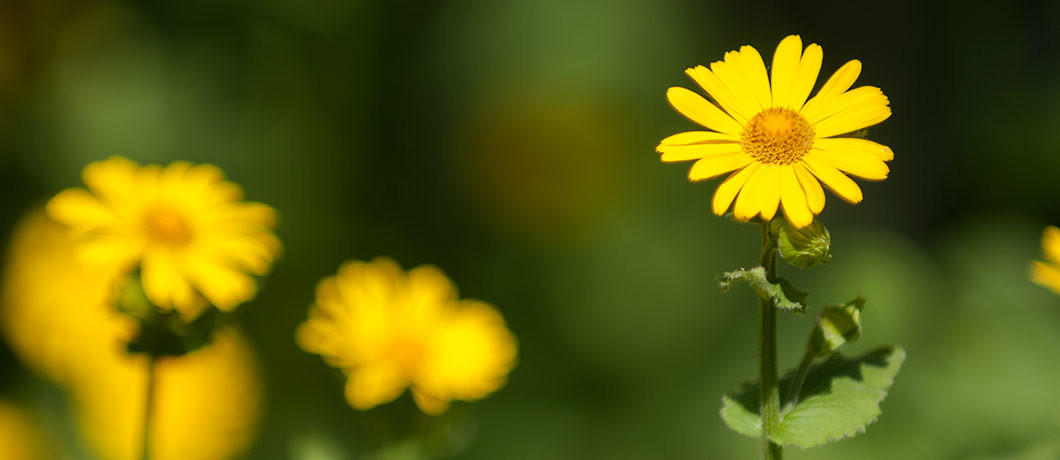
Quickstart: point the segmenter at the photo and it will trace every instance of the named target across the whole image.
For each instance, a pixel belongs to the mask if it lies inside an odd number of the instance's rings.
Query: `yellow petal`
[[[142,242],[137,240],[135,236],[122,234],[112,235],[97,235],[79,243],[76,248],[78,260],[94,270],[100,269],[114,272],[134,267],[141,256],[144,247]]]
[[[713,130],[737,136],[741,133],[742,126],[716,106],[709,102],[701,96],[684,88],[674,87],[667,90],[667,97],[674,109],[691,120]]]
[[[728,209],[739,192],[746,183],[748,179],[759,167],[761,163],[752,163],[752,164],[729,176],[716,190],[712,200],[712,209],[715,214],[719,216],[724,214]]]
[[[866,139],[856,138],[819,138],[814,141],[814,148],[839,152],[855,152],[870,155],[882,161],[891,161],[894,157],[894,152],[888,147]]]
[[[779,206],[781,197],[781,170],[785,168],[781,166],[764,166],[765,171],[765,175],[758,184],[761,193],[759,197],[761,201],[759,205],[760,213],[764,221],[768,222],[774,217]]]
[[[859,76],[862,68],[862,63],[856,59],[848,62],[838,69],[826,82],[818,93],[818,96],[832,97],[844,93],[850,88]]]
[[[785,217],[791,224],[797,228],[802,228],[812,223],[814,214],[809,209],[806,195],[795,172],[795,167],[791,166],[785,166],[781,168],[781,200]]]
[[[739,144],[731,142],[723,142],[721,143],[711,143],[675,146],[661,145],[657,147],[657,151],[662,153],[661,158],[662,162],[674,162],[698,159],[713,155],[737,153],[741,152],[741,148]]]
[[[817,179],[801,164],[795,164],[793,167],[800,184],[806,196],[810,211],[814,214],[818,214],[823,210],[825,203],[825,197],[823,189]]]
[[[807,99],[815,84],[820,70],[823,57],[823,50],[818,44],[811,44],[806,49],[803,54],[793,85],[790,103],[790,108],[796,111],[800,111]]]
[[[1060,269],[1053,265],[1039,261],[1035,261],[1032,266],[1031,277],[1034,282],[1050,289],[1060,295]]]
[[[497,311],[483,302],[465,300],[459,302],[452,310],[452,314],[438,330],[429,347],[431,351],[424,356],[423,365],[413,384],[414,389],[434,398],[445,400],[451,399],[472,400],[479,399],[496,390],[505,383],[507,374],[515,364],[517,352],[517,344],[513,335],[508,331],[503,319]]]
[[[164,249],[153,249],[144,251],[142,263],[141,274],[144,291],[149,300],[160,307],[167,309],[180,309],[185,307],[198,306],[194,299],[194,293],[191,287],[179,271],[174,255],[169,251]]]
[[[1048,226],[1043,232],[1042,244],[1045,257],[1055,262],[1060,262],[1060,228],[1053,226]]]
[[[182,271],[201,294],[213,305],[223,311],[230,311],[240,304],[252,298],[256,292],[256,286],[254,280],[248,275],[231,267],[225,262],[204,257],[198,254],[186,254],[182,261]]]
[[[413,388],[412,392],[414,401],[419,408],[427,415],[436,416],[440,415],[447,411],[450,405],[448,400],[431,396],[423,392]]]
[[[889,118],[891,114],[890,108],[886,106],[879,106],[875,107],[866,107],[861,109],[849,110],[845,112],[826,119],[814,126],[815,132],[822,137],[828,137],[852,132],[875,125]]]
[[[660,146],[669,146],[688,145],[706,143],[738,142],[741,138],[728,134],[706,131],[692,131],[690,132],[685,132],[672,135],[660,141]]]
[[[814,160],[807,155],[802,161],[814,175],[839,197],[852,204],[860,202],[863,198],[862,191],[856,183],[837,169],[825,163]]]
[[[403,392],[408,383],[402,376],[399,368],[391,363],[377,363],[369,365],[360,366],[349,371],[345,388],[345,397],[351,406],[359,410],[366,410],[394,400]]]
[[[748,120],[763,109],[756,96],[751,86],[743,74],[742,70],[733,62],[717,61],[710,64],[711,70],[724,85],[732,94],[734,103],[742,114],[746,115]],[[726,55],[727,59],[731,53],[737,53],[734,50]]]
[[[738,194],[733,210],[733,217],[740,221],[747,221],[754,217],[759,213],[761,204],[764,200],[762,198],[763,192],[761,183],[768,174],[769,167],[761,165],[753,172],[751,176],[743,186]],[[760,164],[756,162],[755,165]]]
[[[737,151],[738,152],[716,154],[705,156],[694,164],[689,172],[689,179],[692,181],[699,181],[709,179],[743,167],[751,163],[753,160],[750,156],[743,152]]]
[[[826,163],[846,173],[868,180],[881,180],[886,179],[889,169],[883,161],[869,155],[861,155],[850,152],[839,152],[827,150],[813,149],[803,158],[810,158],[816,161]]]
[[[818,111],[814,118],[808,118],[818,138],[825,138],[854,131],[880,122],[889,117],[891,112],[888,106],[889,101],[879,88],[864,86],[847,92],[833,99],[829,104]]]
[[[104,201],[111,205],[122,202],[133,196],[139,196],[134,181],[138,168],[138,164],[123,157],[114,156],[104,160],[91,163],[85,166],[82,171],[82,178],[87,187]]]
[[[762,57],[755,48],[746,45],[740,48],[739,54],[733,53],[732,55],[736,62],[745,80],[752,91],[761,108],[767,108],[771,106],[772,101],[768,77]]]
[[[111,209],[106,206],[97,198],[84,189],[76,188],[61,191],[47,203],[46,210],[50,218],[76,231],[88,231],[102,227],[108,227],[118,225],[120,221]]]
[[[861,69],[861,62],[857,60],[853,60],[848,62],[837,71],[830,77],[818,92],[816,96],[808,101],[803,107],[800,113],[808,119],[818,119],[818,111],[829,104],[833,98],[845,92],[853,85],[860,73]]]
[[[756,113],[753,105],[744,103],[738,100],[732,91],[709,69],[701,65],[686,70],[686,74],[689,76],[698,84],[730,115],[740,124],[745,124]]]
[[[797,35],[790,35],[782,40],[774,53],[771,78],[772,90],[772,107],[791,107],[792,103],[795,80],[797,76],[802,52],[802,45],[801,38]]]

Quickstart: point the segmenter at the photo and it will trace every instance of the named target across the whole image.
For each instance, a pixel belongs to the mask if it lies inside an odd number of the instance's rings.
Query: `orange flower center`
[[[814,140],[814,131],[806,119],[796,112],[787,108],[775,107],[764,110],[753,117],[745,126],[741,135],[741,145],[744,151],[757,161],[765,164],[776,165],[785,165],[799,161],[811,148]]]
[[[181,245],[187,243],[191,238],[191,233],[188,223],[180,213],[168,206],[156,206],[147,211],[144,221],[144,228],[151,241],[164,244],[173,245]]]

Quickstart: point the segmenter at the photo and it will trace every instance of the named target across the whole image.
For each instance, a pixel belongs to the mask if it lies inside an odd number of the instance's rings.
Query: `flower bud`
[[[817,356],[824,355],[836,351],[847,343],[853,343],[860,337],[861,331],[860,313],[864,306],[866,300],[859,296],[858,298],[845,304],[826,307],[818,321],[810,340],[810,346]]]
[[[799,229],[789,224],[786,219],[778,218],[771,221],[771,232],[775,237],[780,255],[787,263],[798,268],[807,269],[830,261],[831,257],[830,250],[830,235],[827,229],[816,220],[806,227]]]

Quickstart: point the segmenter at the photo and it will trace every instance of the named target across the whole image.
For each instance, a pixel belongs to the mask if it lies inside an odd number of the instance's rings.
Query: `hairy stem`
[[[760,412],[762,423],[761,443],[762,447],[762,458],[768,460],[782,460],[782,447],[772,442],[768,435],[779,427],[780,403],[776,349],[777,309],[769,298],[761,297],[760,302],[759,366],[760,374]],[[768,232],[768,223],[762,225],[763,242],[760,264],[765,269],[767,280],[772,283],[776,281],[776,245]]]

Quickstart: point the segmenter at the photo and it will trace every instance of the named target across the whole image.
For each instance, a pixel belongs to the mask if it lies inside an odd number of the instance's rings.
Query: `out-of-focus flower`
[[[1031,272],[1032,280],[1037,283],[1052,290],[1060,295],[1060,228],[1053,226],[1048,226],[1043,232],[1042,240],[1043,252],[1045,261],[1034,261],[1032,265]]]
[[[62,191],[47,204],[49,216],[71,229],[81,261],[91,267],[117,267],[120,271],[140,268],[144,290],[151,302],[164,309],[176,309],[185,318],[195,318],[208,303],[228,312],[255,295],[256,283],[251,275],[264,275],[270,268],[281,247],[271,229],[276,219],[275,210],[263,204],[244,201],[240,186],[224,180],[223,173],[214,165],[174,162],[164,167],[157,165],[141,166],[127,158],[114,157],[85,166],[82,176],[88,189],[76,188]]]
[[[57,383],[66,384],[89,371],[90,362],[85,356],[121,353],[124,342],[133,336],[136,326],[132,319],[118,313],[107,304],[115,274],[113,270],[92,270],[81,265],[74,257],[73,244],[66,229],[50,220],[43,211],[36,211],[24,218],[14,230],[8,252],[8,262],[4,270],[3,289],[0,299],[0,330],[19,359],[38,375]]]
[[[315,303],[310,307],[309,318],[296,330],[297,343],[306,351],[321,355],[329,365],[342,369],[348,379],[345,390],[346,399],[353,408],[365,410],[394,400],[408,387],[421,410],[432,415],[444,413],[452,400],[475,400],[483,398],[503,385],[515,363],[517,344],[500,314],[491,305],[475,300],[459,300],[454,286],[440,270],[432,266],[420,266],[406,273],[391,259],[378,258],[369,263],[354,261],[345,263],[334,277],[326,277],[317,286]]]
[[[44,447],[41,431],[30,415],[26,413],[23,409],[0,400],[0,453],[4,460],[43,460],[51,457]]]
[[[260,417],[262,392],[255,358],[242,335],[231,328],[218,331],[210,344],[186,355],[175,358],[161,358],[156,364],[155,398],[151,423],[150,444],[150,458],[160,460],[227,460],[247,449],[257,432],[257,423]],[[141,452],[148,369],[146,356],[124,354],[99,358],[96,373],[78,384],[72,391],[79,411],[79,425],[90,443],[104,460],[137,460]]]
[[[102,460],[133,460],[139,457],[146,390],[147,357],[126,353],[125,344],[135,331],[136,323],[107,304],[117,273],[95,271],[79,264],[69,232],[37,210],[22,221],[14,232],[6,270],[0,322],[4,336],[22,362],[71,390],[84,433]],[[261,388],[256,360],[244,338],[232,329],[220,329],[211,344],[180,358],[161,358],[156,365],[156,397],[153,418],[151,458],[178,460],[225,460],[245,449],[252,440],[260,413]]]
[[[732,206],[735,219],[746,221],[758,216],[769,222],[780,206],[790,222],[797,228],[808,226],[826,205],[821,181],[841,198],[851,203],[859,203],[863,197],[861,189],[847,174],[870,180],[884,180],[889,171],[885,162],[893,159],[893,152],[886,146],[858,137],[838,137],[882,122],[891,115],[888,98],[877,87],[863,86],[848,91],[861,72],[861,61],[853,60],[844,65],[821,87],[816,96],[807,100],[819,74],[824,51],[815,43],[804,49],[800,36],[792,35],[782,40],[773,57],[770,79],[759,51],[750,46],[726,53],[724,60],[688,69],[686,73],[712,97],[713,103],[685,88],[675,87],[668,89],[667,96],[673,108],[691,120],[711,130],[680,133],[662,140],[657,148],[664,162],[696,160],[689,172],[689,180],[698,181],[730,174],[715,191],[712,207],[715,214],[722,215]]]

